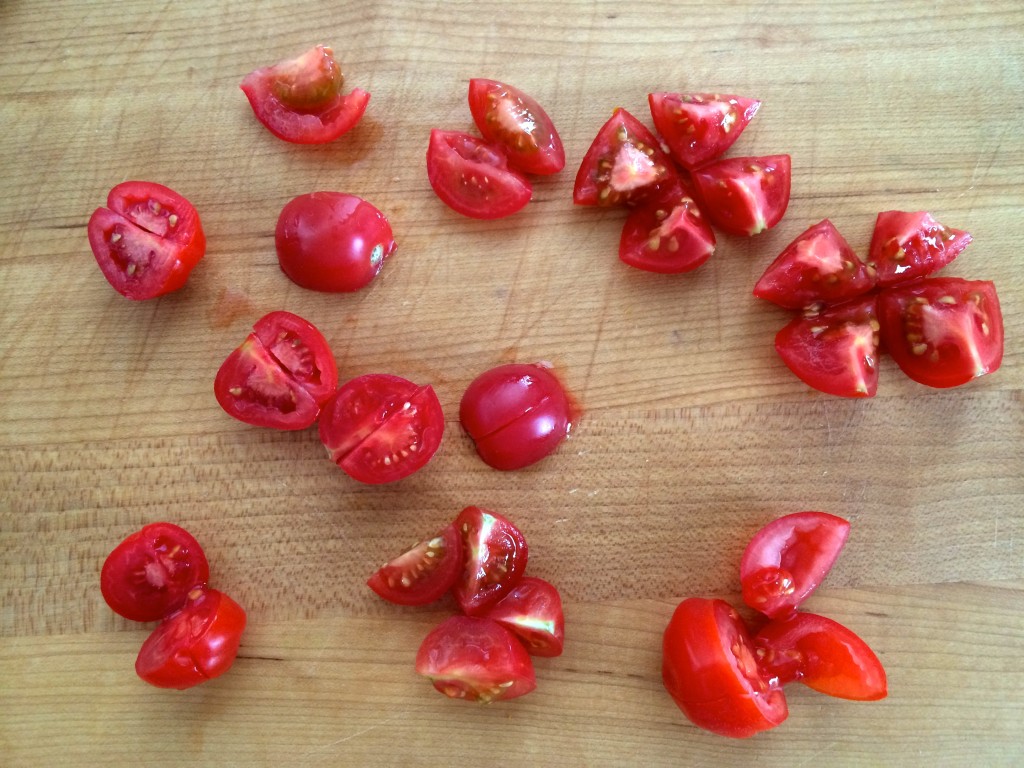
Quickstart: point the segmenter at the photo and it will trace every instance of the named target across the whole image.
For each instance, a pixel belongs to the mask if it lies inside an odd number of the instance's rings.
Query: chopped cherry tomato
[[[524,177],[508,167],[508,160],[500,148],[465,133],[435,129],[431,131],[427,154],[427,169],[429,182],[437,195],[445,204],[460,214],[477,219],[495,219],[511,215],[524,207],[532,198],[532,187]]]
[[[462,536],[464,564],[462,571],[453,588],[455,599],[466,615],[482,614],[516,587],[525,573],[528,559],[527,543],[521,532],[508,520],[497,513],[473,506],[463,509],[454,522]]]
[[[338,380],[336,363],[326,340],[316,327],[297,315],[277,310],[258,320],[253,331],[239,347],[229,355],[217,373],[214,385],[215,396],[224,410],[236,419],[252,425],[287,430],[302,430],[315,423],[322,405],[335,390]]]
[[[697,726],[721,735],[737,738],[745,738],[778,725],[786,719],[788,712],[785,696],[776,682],[769,679],[760,668],[750,634],[737,612],[725,602],[717,599],[688,598],[677,607],[663,637],[663,680],[665,687],[684,714]]]
[[[844,397],[873,397],[877,392],[879,349],[879,324],[874,295],[863,299],[829,308],[816,315],[796,317],[776,335],[775,347],[786,366],[799,378],[811,387],[823,392]]]
[[[104,276],[118,293],[132,300],[145,300],[169,293],[182,287],[193,269],[205,254],[206,240],[197,211],[190,202],[173,190],[155,183],[142,181],[126,181],[109,190],[106,208],[97,208],[88,222],[88,236],[93,253]]]
[[[292,281],[305,288],[328,292],[347,292],[359,290],[371,282],[383,266],[384,260],[394,252],[396,245],[390,225],[383,213],[371,204],[357,196],[336,192],[313,192],[293,198],[283,209],[278,219],[275,236],[276,250],[281,268]]]
[[[1002,361],[1004,340],[1003,318],[994,285],[988,281],[970,281],[959,278],[928,278],[883,290],[879,295],[879,318],[883,343],[901,369],[913,380],[932,387],[943,388],[957,386],[998,369]]]
[[[345,95],[341,94],[344,78],[331,48],[318,45],[295,58],[283,61],[271,66],[257,69],[245,76],[240,86],[248,99],[256,117],[272,134],[286,141],[301,144],[321,144],[335,140],[355,126],[364,113],[371,94],[358,88]]]
[[[540,578],[524,576],[516,587],[486,612],[485,616],[508,628],[519,637],[531,655],[551,657],[562,655],[564,644],[564,618],[561,599],[557,587]]]
[[[850,525],[847,520],[827,513],[810,511],[786,515],[767,524],[754,535],[744,551],[740,566],[743,600],[749,606],[772,618],[785,618],[795,611],[819,585],[834,564],[849,534]]]
[[[752,236],[774,227],[782,218],[789,204],[791,177],[791,160],[788,154],[760,157],[742,157],[725,159],[702,166],[692,173],[705,211],[713,225],[730,234],[744,236]]]
[[[241,637],[246,624],[246,615],[241,606],[225,594],[214,589],[197,587],[188,594],[187,602],[179,610],[163,619],[143,644],[136,660],[136,671],[140,678],[156,687],[181,689],[189,688],[222,675],[231,667],[236,657]]]
[[[125,538],[107,557],[102,567],[100,581],[102,594],[108,605],[117,613],[131,620],[145,622],[159,620],[181,607],[192,589],[205,584],[209,577],[209,565],[202,548],[193,536],[179,526],[164,522],[149,524]]]
[[[421,542],[411,549],[395,558],[380,568],[367,582],[368,586],[383,599],[399,605],[420,606],[436,601],[450,590],[463,568],[462,536],[453,522],[435,536]]]
[[[528,364],[507,364],[486,371],[473,380],[463,395],[460,405],[460,422],[475,443],[478,454],[489,465],[500,470],[516,470],[535,463],[554,451],[571,430],[571,416],[568,398],[558,379],[544,366]]]
[[[546,112],[532,97],[513,86],[489,79],[475,78],[469,82],[469,104],[475,123],[485,139],[502,147],[505,151],[509,165],[522,172],[548,176],[561,171],[565,164],[564,150],[559,136]]]
[[[691,170],[704,163],[718,158],[735,142],[759,109],[761,101],[739,96],[699,93],[650,93],[648,99],[655,127],[664,140],[673,158],[686,168]]]
[[[781,686],[793,681],[798,681],[817,691],[835,697],[865,701],[883,699],[887,694],[886,674],[878,658],[865,642],[853,632],[835,621],[815,614],[799,612],[782,621],[771,621],[762,628],[754,638],[758,658],[766,674],[778,680]]]
[[[625,222],[620,239],[619,258],[628,265],[651,272],[672,274],[692,271],[706,262],[715,251],[716,238],[709,224],[692,197],[681,191],[678,196],[664,204],[648,204],[632,210]]]
[[[867,263],[877,271],[878,284],[883,287],[931,274],[954,260],[971,242],[971,235],[964,231],[948,228],[938,222],[928,212],[913,212],[887,211],[878,214],[870,245]]]
[[[324,406],[319,426],[319,434],[333,461],[351,477],[363,483],[376,484],[392,482],[407,477],[427,464],[440,445],[444,429],[444,414],[432,386],[420,386],[400,377],[384,374],[368,374],[354,379],[343,385]]]

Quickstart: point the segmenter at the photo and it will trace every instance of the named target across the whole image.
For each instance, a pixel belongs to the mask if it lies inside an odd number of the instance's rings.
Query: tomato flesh
[[[501,148],[465,133],[435,129],[431,131],[427,154],[428,180],[439,199],[459,214],[478,219],[495,219],[511,215],[524,207],[532,198],[532,188],[528,180],[508,167],[508,161]]]
[[[374,592],[387,601],[400,605],[417,606],[429,604],[439,599],[450,590],[463,567],[462,536],[453,522],[436,535],[421,542],[409,550],[390,561],[373,574],[367,583]]]
[[[971,242],[972,236],[964,231],[945,227],[926,212],[885,211],[878,214],[869,249],[868,263],[877,273],[878,284],[884,287],[926,276],[942,268],[956,258]]]
[[[698,268],[712,256],[716,247],[716,239],[708,221],[692,197],[683,192],[666,204],[647,204],[631,211],[624,224],[620,240],[619,257],[622,262],[642,270],[666,274],[686,273]]]
[[[691,170],[704,163],[714,160],[726,152],[738,138],[760,107],[761,101],[741,96],[700,93],[649,93],[648,98],[652,117],[656,128],[668,147],[673,158],[684,167]]]
[[[549,582],[536,577],[524,576],[518,584],[504,597],[483,615],[504,626],[516,634],[531,655],[553,657],[561,655],[564,647],[564,619],[561,598],[556,587]]]
[[[740,157],[721,160],[704,165],[694,171],[692,175],[705,211],[714,226],[730,234],[741,236],[752,236],[772,228],[783,218],[789,202],[791,181],[791,160],[789,154],[759,157]]]
[[[502,147],[511,166],[521,172],[539,175],[549,175],[561,171],[565,164],[565,155],[561,140],[551,120],[535,99],[516,87],[490,79],[475,78],[470,80],[468,100],[475,123],[485,139]]]
[[[453,594],[461,610],[468,615],[480,615],[515,588],[524,575],[528,560],[528,548],[525,538],[515,525],[498,513],[470,505],[456,517],[455,524],[463,539],[463,569],[453,588]]]

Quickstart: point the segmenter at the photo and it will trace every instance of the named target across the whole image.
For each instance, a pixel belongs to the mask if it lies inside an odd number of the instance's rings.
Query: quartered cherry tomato
[[[738,138],[760,107],[761,101],[739,96],[702,93],[650,93],[648,97],[651,113],[656,129],[667,145],[673,158],[688,170],[717,158],[726,152]]]
[[[495,219],[511,215],[525,206],[532,198],[532,186],[522,175],[508,167],[508,160],[501,148],[465,133],[435,129],[431,131],[427,154],[427,167],[428,179],[437,196],[447,205],[460,214],[477,219]]]
[[[473,118],[483,137],[504,149],[509,165],[521,172],[548,176],[561,171],[565,164],[565,153],[559,136],[545,110],[529,95],[513,86],[490,79],[476,78],[470,80],[468,100]]]
[[[420,606],[436,601],[449,591],[463,570],[462,535],[453,522],[436,535],[423,541],[381,567],[367,582],[368,586],[383,599],[399,605]]]
[[[540,578],[524,576],[515,588],[483,614],[504,626],[517,635],[531,655],[553,657],[561,655],[564,645],[564,618],[560,594],[555,586]]]
[[[693,197],[680,191],[677,196],[641,206],[631,211],[624,224],[620,240],[619,257],[626,264],[650,272],[673,274],[689,272],[704,264],[716,250],[716,239],[707,218],[703,215]]]
[[[958,256],[972,240],[971,235],[965,231],[948,228],[938,222],[927,212],[886,211],[878,214],[869,249],[867,264],[877,272],[878,285],[884,287],[926,276],[942,268]]]
[[[791,180],[791,160],[789,154],[759,157],[740,157],[721,160],[704,165],[694,170],[693,177],[702,206],[714,226],[730,234],[742,236],[752,236],[774,227],[782,218],[789,204]]]
[[[462,537],[464,566],[453,588],[453,594],[462,611],[468,615],[480,615],[509,593],[518,585],[526,570],[528,559],[528,548],[525,538],[513,523],[497,513],[473,505],[463,509],[454,522]]]

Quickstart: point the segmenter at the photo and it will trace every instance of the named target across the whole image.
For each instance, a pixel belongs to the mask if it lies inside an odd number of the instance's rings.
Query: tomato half
[[[132,300],[146,300],[180,289],[205,253],[206,240],[197,211],[188,200],[173,190],[153,182],[127,181],[113,187],[108,194],[106,207],[98,208],[91,216],[87,228],[90,245],[100,269],[107,280],[118,293]]]
[[[416,606],[426,605],[439,599],[450,590],[463,568],[462,536],[453,522],[436,535],[421,542],[406,552],[391,560],[372,575],[366,584],[383,599],[399,605]]]
[[[565,164],[565,155],[562,143],[553,123],[543,108],[530,96],[516,87],[490,79],[475,78],[470,80],[468,97],[470,109],[476,124],[484,138],[504,149],[509,165],[522,172],[540,175],[549,175],[561,171]]]
[[[716,239],[708,221],[690,195],[680,192],[678,196],[664,204],[647,204],[631,211],[624,224],[620,239],[619,259],[628,265],[650,272],[673,274],[689,272],[699,267],[713,255],[716,247]]]
[[[562,654],[564,646],[564,618],[560,594],[554,585],[540,578],[524,576],[518,584],[483,615],[501,624],[517,635],[531,655],[554,657]]]
[[[729,604],[719,599],[688,598],[677,607],[664,634],[662,675],[665,688],[682,711],[695,725],[717,734],[735,738],[745,738],[778,725],[786,719],[788,712],[785,696],[777,684],[765,675],[758,662],[752,639],[740,616]]]
[[[417,654],[416,672],[430,679],[435,689],[452,698],[485,703],[516,698],[535,690],[536,683],[532,660],[523,646],[513,633],[491,619],[462,616],[453,616],[442,623],[425,638]]]
[[[528,180],[508,167],[508,161],[503,151],[498,147],[466,133],[435,129],[431,131],[427,154],[427,171],[430,184],[441,201],[460,214],[477,219],[495,219],[511,215],[524,207],[532,198],[532,188]]]
[[[248,100],[256,117],[272,134],[288,142],[302,144],[321,144],[335,140],[355,126],[364,115],[370,96],[369,92],[356,88],[346,95],[341,93],[344,77],[330,47],[318,45],[295,58],[282,61],[272,66],[257,69],[245,76],[240,85]]]
[[[827,513],[808,511],[786,515],[767,524],[754,535],[744,551],[740,565],[743,601],[749,606],[772,618],[784,618],[794,612],[816,589],[834,564],[849,534],[850,524],[847,520]]]
[[[869,249],[868,263],[877,273],[878,284],[884,287],[931,274],[948,264],[966,248],[972,238],[968,232],[946,227],[938,222],[927,212],[886,211],[878,214]]]
[[[464,564],[462,571],[453,588],[453,594],[462,611],[468,615],[480,615],[516,587],[524,575],[528,560],[528,548],[525,538],[515,525],[499,514],[476,506],[471,506],[462,510],[455,520],[455,525],[462,535]]]
[[[302,430],[315,423],[323,403],[336,390],[338,379],[336,363],[327,341],[315,326],[298,316],[288,312],[275,311],[258,320],[253,331],[240,346],[228,356],[218,371],[214,384],[214,392],[219,404],[229,415],[251,425],[287,430]]]
[[[125,538],[107,557],[102,567],[100,578],[101,591],[106,602],[115,612],[131,620],[143,622],[159,620],[181,607],[192,589],[205,584],[209,577],[208,561],[198,541],[184,529],[171,523],[158,522],[149,524]]]
[[[789,203],[791,180],[791,160],[788,154],[760,157],[739,157],[716,161],[694,170],[693,177],[702,206],[714,226],[730,234],[742,236],[752,236],[774,227],[783,217]]]
[[[687,169],[692,169],[706,162],[716,159],[732,146],[757,112],[761,104],[758,100],[739,96],[701,93],[649,93],[648,98],[654,124],[674,159]]]
[[[998,369],[1003,358],[1004,330],[1001,309],[994,285],[988,281],[970,281],[959,278],[927,278],[883,290],[878,297],[882,340],[888,351],[904,373],[917,382],[938,388],[958,386]]]
[[[136,661],[136,671],[140,678],[154,686],[165,688],[186,689],[220,676],[230,668],[235,660],[246,621],[245,609],[219,590],[197,587],[190,592],[186,603],[178,611],[163,619],[142,645]]]
[[[368,374],[354,379],[341,386],[330,400],[324,405],[319,425],[319,436],[333,461],[351,477],[363,483],[374,484],[393,482],[409,476],[427,464],[441,444],[444,428],[444,414],[432,386],[420,386],[400,377],[384,374]]]

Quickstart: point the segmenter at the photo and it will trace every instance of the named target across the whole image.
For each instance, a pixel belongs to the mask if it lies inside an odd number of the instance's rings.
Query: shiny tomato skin
[[[468,217],[479,219],[494,219],[506,217],[522,209],[532,198],[532,187],[527,179],[508,166],[508,161],[501,148],[463,132],[432,129],[427,152],[427,166],[428,180],[439,199],[455,211]]]
[[[471,505],[462,510],[455,520],[455,525],[462,535],[464,566],[453,588],[453,594],[461,610],[467,615],[481,615],[516,587],[524,575],[528,560],[528,547],[524,536],[513,523],[498,513]]]
[[[485,616],[499,623],[515,633],[531,655],[547,657],[561,656],[564,647],[565,625],[561,597],[556,587],[548,581],[536,577],[524,576],[508,594],[486,611]]]
[[[394,252],[396,245],[390,224],[384,214],[370,203],[354,195],[328,191],[303,194],[294,198],[286,204],[280,213],[275,232],[275,245],[281,270],[300,287],[323,292],[352,292],[367,286],[379,272],[386,258]]]
[[[102,567],[100,579],[101,591],[107,604],[118,614],[133,621],[147,622],[160,620],[181,607],[192,589],[205,584],[209,577],[208,561],[198,541],[184,529],[171,523],[158,522],[149,524],[125,538],[107,557]]]
[[[178,193],[163,185],[144,181],[127,181],[113,187],[108,194],[106,208],[97,208],[90,218],[87,229],[91,248],[104,277],[117,292],[131,300],[146,300],[172,292],[183,287],[192,271],[205,254],[206,241],[198,213],[192,204]]]
[[[716,159],[726,152],[739,137],[762,104],[759,100],[733,95],[698,93],[649,93],[648,100],[655,127],[669,149],[671,156],[684,167],[691,170],[702,164]]]
[[[715,253],[716,239],[707,219],[702,213],[693,197],[682,192],[678,196],[662,204],[649,204],[638,207],[631,211],[624,224],[620,239],[619,257],[622,262],[639,269],[662,274],[678,274],[692,271],[706,262]]]
[[[463,568],[462,537],[453,522],[433,537],[425,540],[387,563],[372,575],[366,584],[381,598],[395,604],[409,606],[422,606],[438,600],[450,590]]]
[[[778,686],[765,675],[758,663],[752,638],[739,615],[729,604],[719,599],[687,598],[677,607],[664,633],[662,678],[665,688],[689,720],[699,727],[717,734],[734,738],[746,738],[778,725],[786,719],[788,710],[784,694]]]
[[[997,370],[1001,364],[1004,346],[1004,330],[1002,314],[995,286],[990,281],[973,281],[951,278],[927,278],[885,289],[878,296],[882,343],[903,372],[915,381],[931,387],[944,388],[958,386]]]
[[[492,79],[476,78],[470,80],[468,98],[471,112],[478,128],[485,139],[502,147],[511,166],[520,172],[538,175],[550,175],[561,171],[565,164],[564,148],[553,123],[546,112],[535,99],[516,87]]]
[[[224,674],[234,663],[246,622],[246,614],[243,608],[227,595],[215,589],[195,588],[188,596],[188,600],[179,610],[163,619],[143,644],[136,660],[136,673],[146,682],[161,688],[184,689],[192,687]]]
[[[791,182],[791,159],[789,155],[772,155],[774,156],[729,158],[704,165],[694,171],[692,176],[704,211],[711,220],[712,225],[729,234],[740,236],[752,236],[772,228],[783,218],[789,202]]]
[[[965,231],[949,228],[938,222],[927,212],[886,211],[878,214],[870,243],[867,263],[876,271],[879,286],[886,287],[929,275],[950,263],[968,246],[972,239],[971,235]]]

